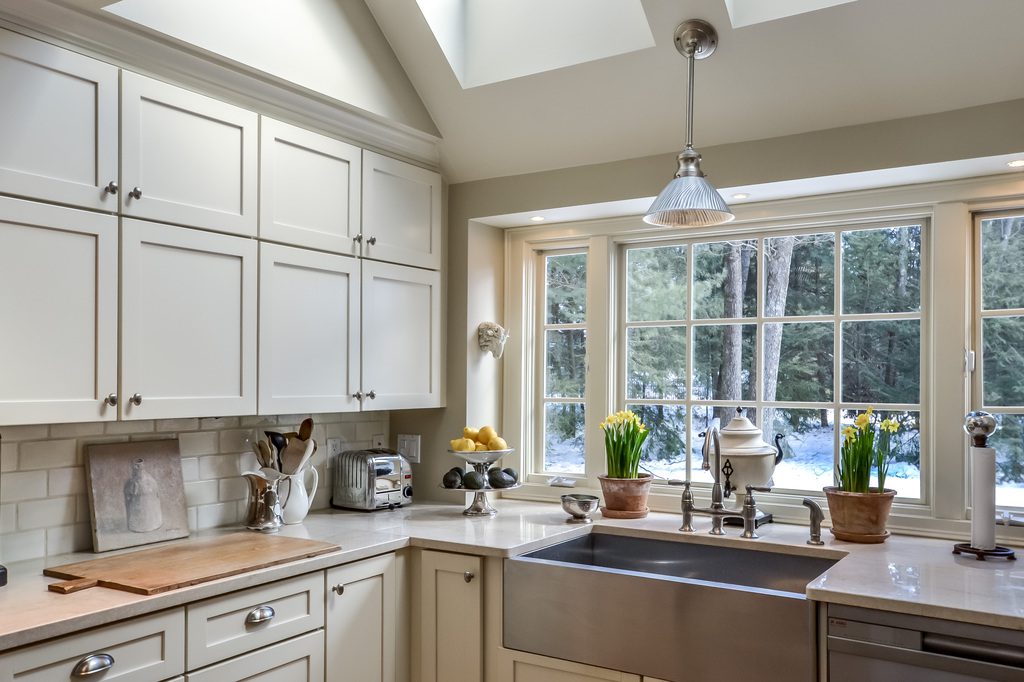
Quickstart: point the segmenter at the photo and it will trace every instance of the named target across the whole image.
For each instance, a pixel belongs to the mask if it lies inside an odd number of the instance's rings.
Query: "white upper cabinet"
[[[442,405],[441,380],[441,323],[440,272],[363,260],[362,341],[362,389],[366,396],[363,403],[363,410],[381,410],[437,407]]]
[[[257,243],[253,240],[126,219],[122,222],[122,274],[121,293],[122,315],[121,354],[122,417],[128,419],[250,415],[256,412]]]
[[[3,94],[0,109],[0,192],[90,208],[117,211],[117,198],[107,188],[117,192],[118,69],[112,66],[54,46],[7,31],[0,30],[0,90]]]
[[[122,211],[124,215],[250,236],[257,235],[258,117],[255,113],[158,81],[125,71],[122,75],[121,133]]]
[[[363,257],[433,269],[441,269],[442,231],[441,175],[436,173],[368,151],[363,151]]]
[[[358,411],[360,340],[360,261],[354,258],[265,243],[260,246],[259,414],[293,414],[297,413]]]
[[[0,319],[4,328],[0,336],[0,424],[17,424],[112,420],[117,417],[117,409],[105,403],[106,396],[117,392],[117,270],[118,266],[117,217],[7,198],[0,198],[0,296]]]
[[[343,142],[265,117],[261,117],[260,172],[260,238],[350,255],[359,255],[358,243],[353,240],[360,232],[361,197],[361,149]]]

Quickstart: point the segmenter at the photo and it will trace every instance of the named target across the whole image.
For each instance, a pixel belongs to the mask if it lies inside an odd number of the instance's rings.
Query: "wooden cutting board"
[[[106,587],[146,595],[152,595],[258,569],[337,551],[341,548],[329,543],[289,537],[242,532],[199,539],[98,559],[43,569],[44,575],[66,580],[48,585],[49,590],[65,594],[96,586]]]

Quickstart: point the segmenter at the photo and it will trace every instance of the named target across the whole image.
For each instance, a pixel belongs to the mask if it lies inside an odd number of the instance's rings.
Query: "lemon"
[[[487,450],[504,450],[508,448],[506,441],[500,437],[496,436],[490,440],[487,446]]]
[[[473,427],[465,426],[463,432],[463,438],[473,440],[475,441],[479,439],[479,430]]]
[[[477,442],[475,446],[475,450],[478,451],[486,451],[488,450],[488,446],[486,444]]]
[[[481,427],[478,434],[477,441],[482,443],[489,444],[491,440],[497,437],[498,435],[495,429],[490,426]]]

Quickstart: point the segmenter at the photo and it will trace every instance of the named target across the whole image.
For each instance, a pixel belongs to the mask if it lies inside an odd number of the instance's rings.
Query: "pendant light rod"
[[[691,57],[687,57],[688,71],[688,75],[686,97],[686,129],[685,146],[692,149],[693,143],[693,124],[694,114],[693,103],[695,64],[695,60]]]
[[[678,52],[686,58],[688,68],[686,110],[686,147],[693,148],[693,124],[694,60],[704,59],[713,55],[718,43],[718,37],[717,32],[712,25],[705,21],[697,19],[681,22],[676,29],[674,35],[674,42]]]

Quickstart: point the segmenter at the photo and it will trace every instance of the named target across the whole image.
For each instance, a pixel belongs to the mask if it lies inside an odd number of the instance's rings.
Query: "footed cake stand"
[[[499,511],[490,504],[487,493],[493,490],[512,490],[522,485],[518,482],[514,485],[506,488],[496,489],[489,486],[481,489],[455,488],[445,488],[449,490],[457,490],[461,492],[474,492],[473,502],[462,512],[464,516],[475,517],[485,516],[493,518]],[[510,448],[505,450],[485,451],[474,452],[449,450],[450,453],[462,459],[476,471],[486,478],[488,471],[492,465],[504,456],[515,450]]]

